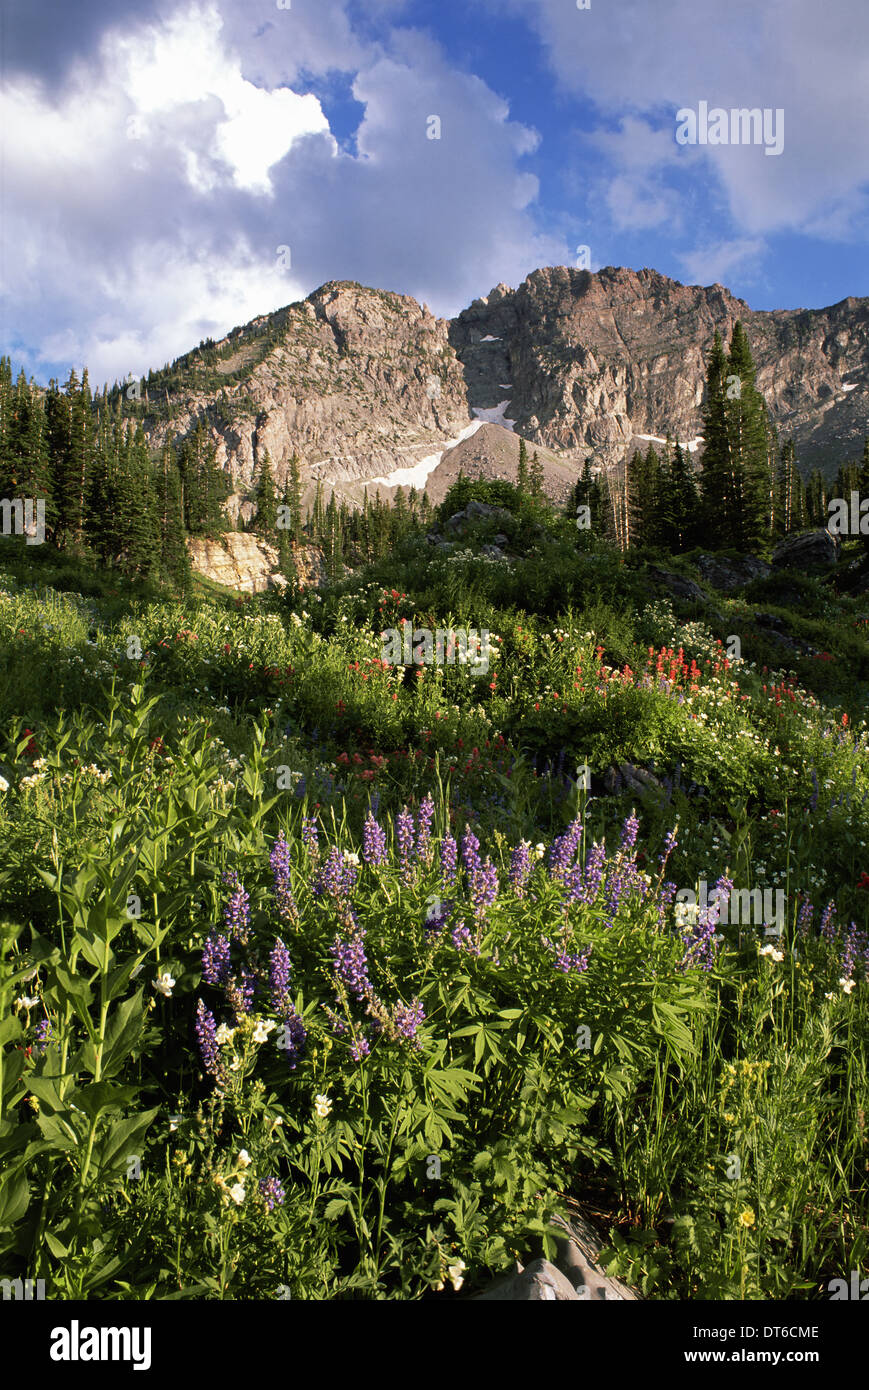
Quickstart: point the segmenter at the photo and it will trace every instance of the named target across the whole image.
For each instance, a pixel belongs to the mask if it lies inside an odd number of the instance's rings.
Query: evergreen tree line
[[[742,324],[736,323],[727,354],[717,332],[707,366],[706,396],[703,411],[703,449],[701,470],[695,471],[690,453],[669,438],[661,455],[651,443],[645,452],[637,450],[616,469],[593,471],[588,459],[574,490],[573,505],[589,507],[591,529],[624,549],[649,546],[678,554],[696,548],[751,550],[773,545],[792,532],[828,525],[828,503],[832,497],[849,498],[852,490],[869,499],[869,437],[865,443],[862,461],[842,465],[832,486],[817,469],[803,482],[792,441],[780,444],[765,402],[756,385],[756,370]]]
[[[303,518],[302,491],[298,457],[293,454],[282,498],[278,494],[270,458],[266,451],[261,465],[256,494],[257,512],[250,526],[279,549],[282,571],[290,575],[292,546],[309,542],[319,546],[324,553],[327,575],[331,578],[339,578],[345,565],[351,567],[380,560],[406,537],[429,527],[433,519],[433,508],[427,494],[411,487],[407,495],[402,487],[398,487],[391,502],[383,500],[379,495],[371,499],[365,488],[361,507],[351,509],[344,498],[338,503],[333,492],[325,502],[322,482],[318,478],[312,506],[306,509]]]
[[[91,556],[102,565],[132,578],[156,577],[184,587],[191,577],[186,537],[198,535],[216,537],[230,528],[224,505],[230,491],[230,480],[216,462],[216,447],[203,419],[185,439],[154,452],[149,446],[142,421],[129,418],[120,396],[92,395],[86,369],[80,380],[74,369],[63,388],[53,379],[43,391],[21,372],[15,381],[9,357],[0,357],[0,498],[44,499],[46,542],[59,550]],[[322,483],[318,482],[313,506],[303,513],[299,459],[293,455],[283,496],[278,500],[269,453],[264,454],[256,490],[257,513],[251,528],[278,546],[284,571],[293,574],[292,546],[312,542],[323,547],[329,575],[340,575],[344,562],[352,565],[381,558],[404,536],[432,523],[432,508],[427,495],[398,488],[393,504],[365,495],[362,509],[351,511],[345,501],[324,500]]]

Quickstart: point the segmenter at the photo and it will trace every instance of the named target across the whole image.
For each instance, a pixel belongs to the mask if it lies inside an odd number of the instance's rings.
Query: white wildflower
[[[327,1095],[319,1094],[315,1098],[315,1107],[314,1105],[315,1115],[319,1118],[325,1118],[330,1114],[332,1107],[332,1102]]]
[[[152,987],[166,997],[171,997],[173,989],[177,981],[174,979],[169,971],[165,971],[157,976],[156,980],[152,982]]]

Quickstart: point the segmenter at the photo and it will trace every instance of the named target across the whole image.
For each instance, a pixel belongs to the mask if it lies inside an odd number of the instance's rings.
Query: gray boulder
[[[637,1291],[616,1278],[606,1275],[599,1263],[601,1240],[594,1228],[580,1215],[572,1212],[569,1221],[557,1216],[552,1218],[551,1224],[559,1230],[557,1264],[574,1288],[578,1297],[595,1301],[637,1301],[642,1297]]]
[[[818,571],[831,569],[836,566],[841,548],[841,540],[825,528],[785,538],[776,549],[772,558],[773,569],[791,568],[806,571]]]
[[[696,565],[704,581],[720,591],[729,592],[742,587],[757,578],[763,577],[770,573],[770,565],[757,557],[749,554],[741,556],[736,559],[730,559],[714,554],[703,553],[697,557]]]
[[[706,604],[708,600],[703,592],[696,583],[684,576],[672,573],[655,566],[649,566],[649,572],[665,586],[674,596]]]
[[[516,1273],[494,1280],[490,1287],[474,1297],[477,1301],[579,1301],[580,1297],[569,1279],[554,1265],[543,1259],[537,1259],[525,1268],[518,1266]]]

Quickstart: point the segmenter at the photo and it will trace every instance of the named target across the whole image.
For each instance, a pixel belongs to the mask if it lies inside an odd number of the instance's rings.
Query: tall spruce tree
[[[756,371],[743,326],[736,322],[727,358],[717,331],[707,368],[707,389],[703,413],[704,435],[703,472],[701,482],[707,531],[706,542],[717,547],[754,548],[770,538],[770,478],[773,449],[770,421],[765,403],[755,386]]]
[[[535,449],[530,466],[530,490],[532,499],[538,503],[542,502],[545,496],[544,481],[544,471],[536,449]]]
[[[520,495],[527,495],[529,488],[529,479],[527,457],[527,447],[524,438],[520,437],[519,444],[519,454],[517,470],[517,479],[516,486]]]
[[[256,525],[258,533],[271,543],[279,538],[277,531],[278,507],[269,453],[267,449],[263,456],[257,488],[256,499],[257,504]]]
[[[189,587],[192,571],[185,537],[181,483],[177,462],[170,446],[167,442],[161,453],[156,476],[156,512],[160,552],[160,570],[163,577],[183,591]]]

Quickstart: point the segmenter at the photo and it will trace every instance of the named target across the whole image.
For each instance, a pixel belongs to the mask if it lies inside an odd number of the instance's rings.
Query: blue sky
[[[653,0],[594,0],[582,11],[573,0],[160,0],[5,1],[3,37],[0,347],[41,382],[87,363],[96,384],[156,367],[200,341],[296,299],[330,279],[352,279],[416,296],[438,314],[451,315],[501,281],[514,286],[540,264],[581,264],[579,247],[589,247],[592,270],[606,265],[649,266],[686,283],[722,283],[757,309],[817,307],[869,293],[869,8],[864,0]],[[699,108],[767,110],[783,136],[781,153],[766,155],[763,144],[678,144],[677,113]]]

